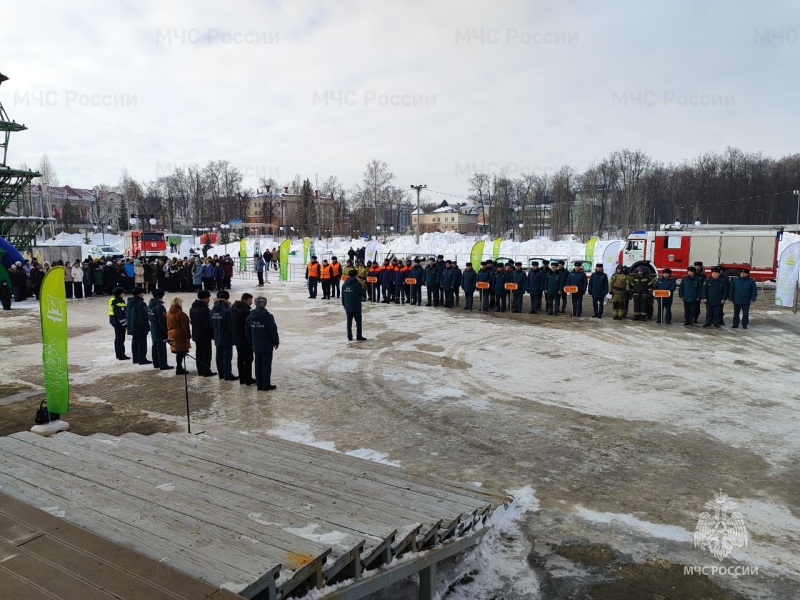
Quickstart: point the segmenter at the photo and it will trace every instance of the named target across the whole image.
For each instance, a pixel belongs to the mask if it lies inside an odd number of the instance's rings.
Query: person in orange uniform
[[[342,265],[338,261],[337,256],[332,256],[330,264],[332,270],[331,289],[331,295],[337,298],[340,298],[340,283],[342,275]]]
[[[380,299],[380,281],[381,267],[376,261],[371,264],[368,269],[368,276],[376,278],[375,283],[368,283],[368,294],[370,302],[378,302]]]
[[[320,268],[320,279],[322,286],[322,290],[323,294],[322,299],[330,299],[332,276],[332,268],[327,259],[323,259],[323,262]]]
[[[313,299],[317,297],[317,287],[320,277],[320,265],[317,261],[317,255],[311,256],[311,261],[307,266],[305,276],[307,283],[309,294],[309,299]]]

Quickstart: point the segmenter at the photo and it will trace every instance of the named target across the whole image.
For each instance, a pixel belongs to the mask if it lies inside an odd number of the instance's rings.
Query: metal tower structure
[[[0,148],[2,152],[2,162],[0,162],[0,235],[17,248],[21,250],[30,248],[37,235],[50,219],[43,216],[33,216],[33,208],[25,197],[25,191],[33,178],[40,176],[37,171],[14,169],[8,166],[8,150],[11,134],[27,130],[26,126],[10,119],[0,101]],[[0,84],[8,80],[8,77],[0,73]]]

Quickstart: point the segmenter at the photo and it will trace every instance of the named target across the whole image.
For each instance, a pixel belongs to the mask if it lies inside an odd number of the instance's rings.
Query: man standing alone
[[[363,341],[367,340],[362,335],[362,304],[361,287],[356,278],[356,270],[351,270],[348,274],[349,276],[343,285],[341,291],[342,303],[346,312],[347,320],[347,339],[353,341],[352,328],[352,323],[354,319],[356,323],[356,340]]]
[[[246,320],[246,339],[254,351],[255,359],[255,377],[257,389],[261,391],[268,391],[273,390],[277,387],[271,383],[271,370],[273,351],[279,347],[279,339],[277,327],[274,318],[266,309],[267,299],[261,296],[254,299],[255,309],[251,311]]]

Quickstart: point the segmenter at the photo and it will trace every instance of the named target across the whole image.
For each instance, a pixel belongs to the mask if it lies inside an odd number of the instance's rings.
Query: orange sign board
[[[508,282],[504,284],[504,288],[507,290],[516,290],[518,289],[518,285],[512,282]]]
[[[670,290],[664,290],[658,289],[653,291],[653,296],[656,298],[668,298],[672,295],[671,294]]]
[[[480,281],[476,283],[476,288],[479,289],[489,289],[490,287],[490,282]]]
[[[564,286],[564,291],[567,293],[577,293],[578,291],[578,286],[572,285],[568,286]]]
[[[367,278],[367,282],[372,283],[376,283],[378,280],[378,278],[374,276],[368,276]]]
[[[405,280],[405,284],[410,285],[416,285],[417,281],[416,278],[406,278]]]

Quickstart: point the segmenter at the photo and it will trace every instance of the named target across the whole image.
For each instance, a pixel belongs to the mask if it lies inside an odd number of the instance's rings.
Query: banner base
[[[69,426],[68,422],[58,419],[47,423],[39,425],[34,425],[31,429],[32,432],[46,437],[58,432],[68,430]]]

